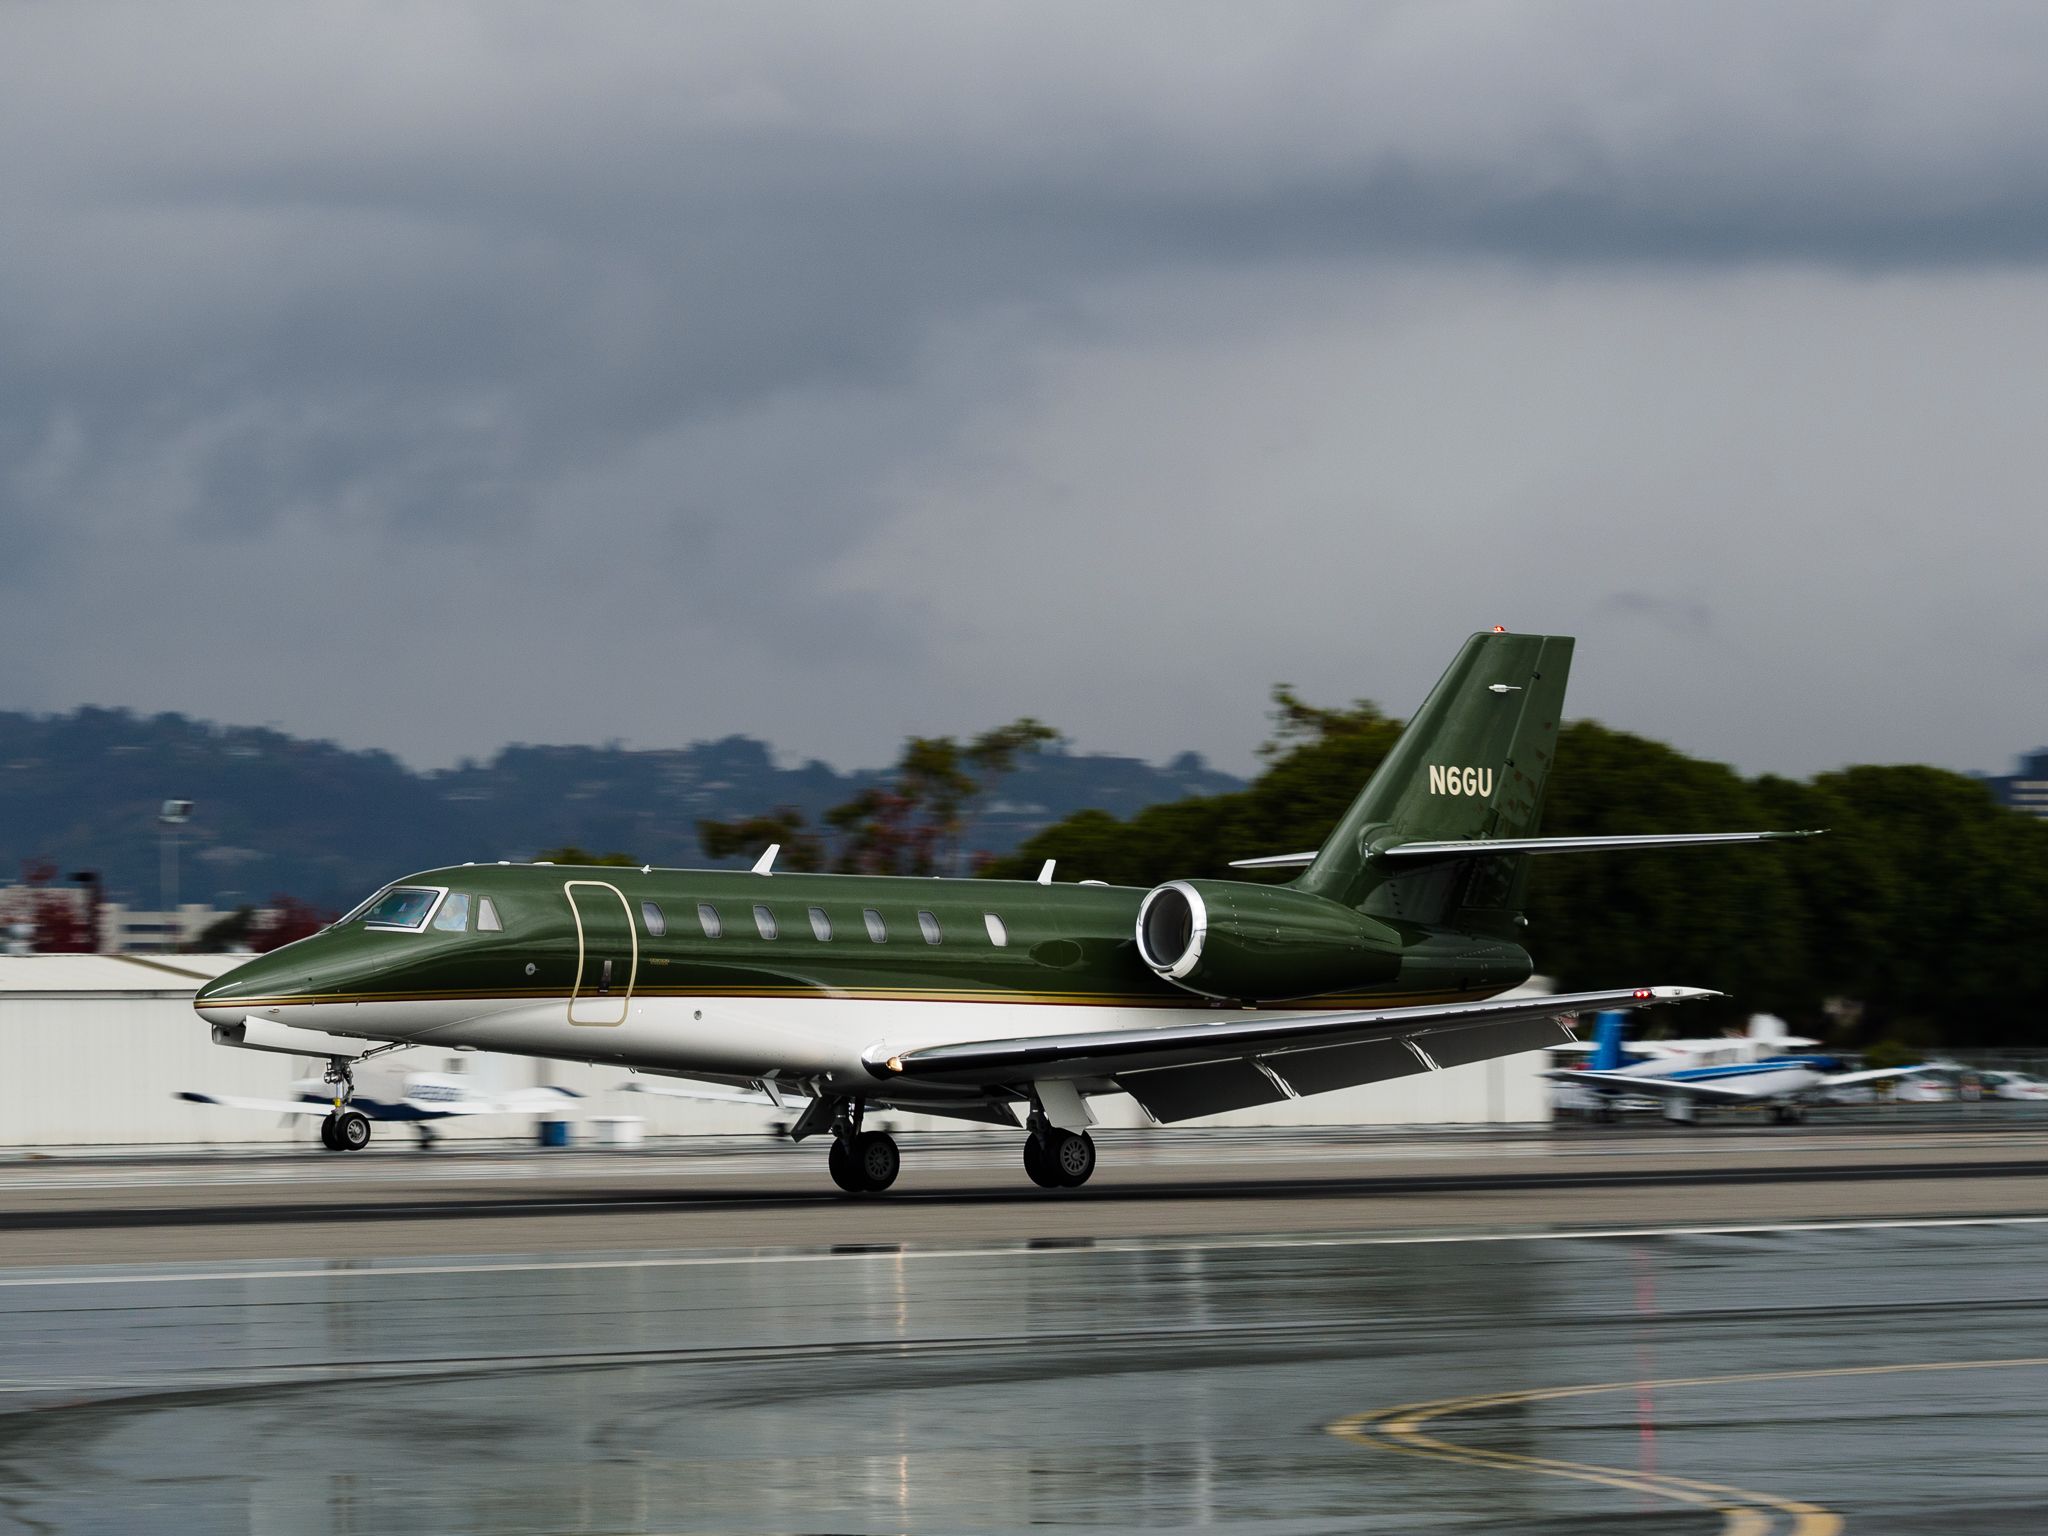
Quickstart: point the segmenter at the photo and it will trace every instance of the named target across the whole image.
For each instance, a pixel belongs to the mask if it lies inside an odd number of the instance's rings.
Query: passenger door
[[[637,934],[628,900],[618,888],[604,881],[570,880],[563,885],[575,923],[578,951],[575,983],[569,1003],[568,1019],[574,1025],[617,1025],[625,1022],[637,970]]]

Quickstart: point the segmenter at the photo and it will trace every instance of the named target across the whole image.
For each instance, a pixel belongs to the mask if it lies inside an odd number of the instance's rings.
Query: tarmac
[[[907,1138],[904,1180],[881,1199],[846,1198],[824,1184],[818,1150],[720,1142],[680,1152],[541,1154],[519,1151],[53,1159],[0,1165],[0,1531],[338,1532],[1227,1530],[1830,1533],[2039,1531],[2048,1520],[2048,1134],[2007,1128],[1530,1134],[1132,1133],[1105,1137],[1097,1180],[1078,1192],[1036,1191],[997,1137]]]

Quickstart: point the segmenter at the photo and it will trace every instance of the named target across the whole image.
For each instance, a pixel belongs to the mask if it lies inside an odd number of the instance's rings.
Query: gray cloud
[[[1762,665],[1795,689],[1878,591],[1900,623],[2001,579],[1977,551],[2032,557],[2042,253],[2048,245],[2048,15],[2030,7],[1471,5],[692,7],[63,7],[15,11],[0,59],[0,642],[10,659],[0,705],[62,707],[85,699],[284,723],[439,761],[513,737],[623,736],[651,743],[753,728],[800,752],[874,759],[906,728],[962,730],[1028,708],[1101,745],[1247,756],[1264,681],[1283,675],[1403,706],[1459,631],[1475,558],[1502,561],[1492,601],[1617,636],[1661,631],[1711,688]],[[1808,766],[1867,751],[1964,760],[2006,738],[2010,696],[1949,686],[1998,635],[1953,624],[1906,677],[1931,695],[1915,731],[1865,730],[1876,695],[1846,678],[1836,734],[1789,744],[1767,710],[1733,711],[1699,747],[1763,766]],[[1619,723],[1678,730],[1649,681],[1598,698]],[[1260,591],[1306,569],[1328,600],[1267,623]],[[1813,629],[1814,645],[1772,627],[1765,592]],[[1940,544],[1963,494],[1974,543]],[[1917,589],[1869,554],[1909,550]]]

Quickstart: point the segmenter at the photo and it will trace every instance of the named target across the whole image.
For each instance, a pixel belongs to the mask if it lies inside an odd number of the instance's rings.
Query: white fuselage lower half
[[[578,999],[573,1023],[568,998],[496,1002],[469,1000],[286,1003],[250,1009],[248,1017],[333,1035],[540,1056],[651,1071],[725,1078],[774,1078],[849,1093],[879,1087],[863,1060],[934,1045],[1103,1030],[1139,1030],[1187,1019],[1183,1010],[1084,1004],[973,1003],[818,997],[653,997]],[[1285,1018],[1290,1010],[1239,1010],[1201,1009],[1204,1021]],[[915,1092],[946,1097],[965,1091],[920,1084]]]

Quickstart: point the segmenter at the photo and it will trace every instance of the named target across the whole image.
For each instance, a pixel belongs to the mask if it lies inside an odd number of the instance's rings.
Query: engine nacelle
[[[1173,881],[1151,890],[1140,907],[1136,933],[1140,956],[1158,975],[1188,990],[1213,998],[1253,1002],[1317,996],[1390,980],[1400,969],[1400,938],[1389,926],[1333,901],[1296,890],[1234,881]]]

